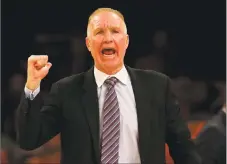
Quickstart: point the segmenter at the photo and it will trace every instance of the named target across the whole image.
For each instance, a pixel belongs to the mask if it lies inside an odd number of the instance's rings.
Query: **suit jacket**
[[[204,164],[225,164],[226,162],[226,113],[221,110],[217,115],[213,116],[213,118],[207,122],[203,129],[197,137],[195,141],[197,149],[201,157]]]
[[[60,132],[61,138],[61,163],[68,164],[82,163],[91,164],[96,164],[100,163],[99,118],[99,112],[97,92],[97,87],[94,76],[94,67],[87,72],[65,78],[53,84],[49,96],[44,102],[44,105],[40,101],[40,94],[33,100],[31,101],[22,96],[21,102],[18,108],[18,114],[17,118],[18,124],[18,140],[21,148],[30,150],[40,146],[52,138]],[[190,137],[190,133],[186,124],[182,119],[180,115],[180,111],[176,104],[175,98],[172,95],[170,89],[170,81],[168,77],[160,73],[152,71],[137,70],[126,66],[129,73],[131,80],[135,97],[138,121],[138,141],[141,163],[145,164],[161,164],[165,163],[165,143],[168,143],[171,155],[177,164],[185,164],[190,163],[195,164],[199,163],[195,149]]]

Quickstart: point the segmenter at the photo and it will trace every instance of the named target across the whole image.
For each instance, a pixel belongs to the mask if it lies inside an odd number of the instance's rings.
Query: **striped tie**
[[[103,110],[103,126],[101,144],[101,163],[104,164],[114,164],[118,163],[118,159],[119,157],[118,153],[119,149],[120,126],[120,115],[119,106],[116,93],[114,87],[117,81],[116,77],[111,77],[105,81],[105,83],[107,87],[107,91],[104,103]]]

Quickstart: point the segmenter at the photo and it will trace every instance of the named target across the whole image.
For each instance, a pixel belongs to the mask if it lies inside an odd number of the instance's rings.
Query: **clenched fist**
[[[27,78],[26,87],[31,90],[33,91],[37,88],[38,88],[42,79],[48,74],[49,70],[52,65],[49,61],[48,63],[48,56],[46,55],[32,55],[28,58],[27,71]]]

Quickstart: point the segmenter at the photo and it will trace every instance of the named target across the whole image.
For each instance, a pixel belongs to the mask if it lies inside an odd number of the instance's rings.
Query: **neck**
[[[123,67],[123,65],[119,66],[114,69],[103,68],[99,68],[101,67],[95,65],[96,68],[100,71],[108,75],[113,75],[120,71]]]

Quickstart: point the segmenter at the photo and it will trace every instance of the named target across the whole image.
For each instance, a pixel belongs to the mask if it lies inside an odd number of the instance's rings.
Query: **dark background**
[[[175,66],[178,68],[175,74],[183,74],[198,79],[225,80],[225,49],[225,40],[226,36],[225,31],[225,0],[213,1],[169,1],[159,0],[147,1],[143,0],[139,1],[116,1],[105,3],[107,1],[90,1],[88,0],[82,1],[20,1],[4,0],[2,3],[2,63],[3,77],[8,77],[11,73],[15,71],[16,67],[21,59],[27,59],[32,52],[32,46],[34,34],[38,32],[64,32],[75,28],[81,30],[85,35],[88,16],[92,11],[98,7],[112,7],[118,9],[124,14],[130,37],[130,47],[128,52],[136,50],[137,54],[127,54],[126,62],[129,66],[137,56],[143,55],[143,49],[141,45],[149,44],[151,36],[155,29],[161,28],[171,32],[175,39],[178,49],[176,57],[177,62]]]
[[[28,57],[32,54],[48,54],[53,65],[48,75],[42,82],[41,89],[47,93],[51,84],[63,77],[80,72],[85,71],[92,66],[92,59],[87,50],[82,54],[78,53],[70,54],[72,48],[78,49],[85,44],[84,39],[86,35],[87,21],[90,14],[99,7],[110,7],[118,10],[124,14],[130,40],[130,44],[126,56],[125,63],[130,66],[136,67],[141,58],[145,57],[141,65],[146,66],[153,65],[165,73],[172,78],[174,82],[173,88],[179,100],[179,104],[184,114],[184,118],[191,119],[192,114],[201,112],[212,114],[217,112],[225,102],[226,62],[226,25],[225,0],[209,1],[204,1],[200,0],[196,1],[151,0],[123,1],[95,1],[91,0],[75,1],[52,1],[48,0],[44,1],[36,1],[2,0],[2,46],[2,84],[1,95],[2,103],[2,131],[15,137],[14,124],[14,118],[15,110],[19,103],[21,93],[23,92],[26,79],[26,62]],[[161,30],[168,34],[168,46],[171,48],[165,53],[156,49],[152,44],[153,39],[158,30]],[[71,46],[69,39],[58,41],[55,37],[59,34],[69,37],[77,38],[82,35],[82,43]],[[37,37],[41,35],[53,39],[44,43],[37,42]],[[201,114],[198,119],[204,119],[205,114]],[[150,52],[154,53],[149,57],[149,55]],[[165,67],[163,70],[162,61]]]
[[[15,124],[15,112],[20,101],[21,94],[23,93],[26,80],[26,68],[27,58],[32,54],[48,54],[50,61],[53,65],[50,70],[48,76],[43,79],[41,85],[42,95],[44,100],[52,83],[66,76],[85,71],[92,66],[92,59],[85,46],[85,40],[88,16],[95,10],[100,7],[110,7],[118,10],[124,14],[130,40],[125,60],[126,64],[132,67],[147,69],[153,69],[164,73],[171,77],[173,81],[173,91],[177,96],[182,115],[188,122],[193,123],[205,121],[222,109],[224,103],[226,103],[226,19],[225,0],[206,1],[202,0],[193,1],[189,0],[140,0],[127,0],[118,1],[105,0],[100,1],[94,0],[73,0],[69,1],[35,0],[26,1],[18,0],[2,0],[1,25],[2,42],[1,43],[2,56],[1,101],[1,132],[16,141]],[[159,32],[167,35],[167,45],[158,48],[154,45],[164,38]],[[48,147],[58,152],[59,148],[52,148],[47,146],[46,153],[40,152],[42,154],[48,155]],[[52,163],[57,163],[59,155],[52,157]],[[156,40],[154,39],[157,34],[159,34]]]

